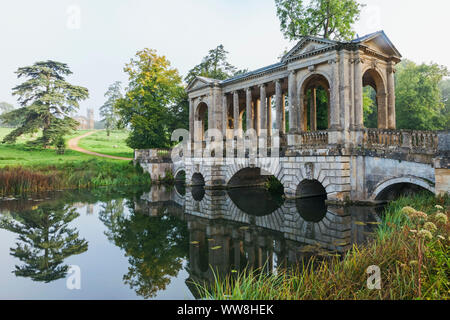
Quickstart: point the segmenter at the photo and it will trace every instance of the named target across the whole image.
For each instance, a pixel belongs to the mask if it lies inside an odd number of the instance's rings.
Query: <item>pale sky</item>
[[[91,97],[81,103],[80,114],[85,114],[88,107],[93,107],[98,120],[98,110],[104,101],[104,94],[110,84],[117,80],[126,85],[127,78],[123,71],[123,67],[137,51],[147,47],[157,50],[159,55],[165,55],[183,76],[205,56],[210,49],[222,43],[229,52],[229,61],[240,69],[247,68],[252,70],[277,62],[277,58],[286,48],[290,49],[294,44],[284,39],[280,31],[274,0],[48,0],[2,0],[0,4],[0,28],[1,32],[0,65],[0,100],[17,105],[16,98],[11,95],[11,89],[20,82],[14,73],[18,67],[30,65],[37,61],[51,59],[67,63],[74,73],[68,80],[74,84],[88,87]],[[404,57],[419,63],[432,61],[450,67],[450,45],[448,33],[450,0],[361,0],[366,6],[355,28],[359,36],[379,30],[384,31]]]

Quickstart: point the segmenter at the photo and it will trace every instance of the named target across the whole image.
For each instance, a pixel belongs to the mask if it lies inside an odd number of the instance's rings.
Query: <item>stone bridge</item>
[[[396,130],[395,107],[395,66],[401,59],[401,55],[385,34],[381,31],[347,42],[340,42],[306,36],[277,63],[227,80],[220,80],[198,77],[187,86],[190,104],[189,133],[173,153],[181,156],[174,161],[168,160],[170,151],[156,150],[141,150],[136,152],[136,160],[151,173],[153,180],[169,171],[175,176],[184,171],[187,185],[203,185],[208,189],[221,189],[261,184],[270,176],[277,178],[283,186],[287,198],[305,197],[325,193],[331,201],[368,201],[391,198],[406,190],[425,189],[437,194],[450,192],[449,152],[450,148],[449,130],[441,132]],[[376,97],[377,128],[364,128],[363,87],[370,87]],[[270,152],[259,152],[269,147]]]

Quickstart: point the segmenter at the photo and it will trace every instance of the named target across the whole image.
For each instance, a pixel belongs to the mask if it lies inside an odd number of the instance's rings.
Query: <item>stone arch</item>
[[[208,114],[209,108],[208,104],[204,101],[199,101],[195,108],[194,118],[195,122],[195,127],[194,129],[195,133],[194,138],[195,136],[195,141],[204,141],[206,137],[205,138],[205,134],[208,129]]]
[[[205,186],[205,179],[203,175],[199,172],[194,172],[191,179],[191,186]]]
[[[330,126],[330,97],[331,83],[329,75],[323,72],[315,71],[304,76],[299,83],[298,89],[300,106],[304,106],[299,111],[303,110],[303,115],[299,115],[299,119],[303,119],[304,123],[300,123],[300,127],[305,129],[305,132],[309,127],[309,131],[324,130],[328,129]],[[326,106],[316,104],[320,96],[322,99],[325,94]],[[324,117],[326,120],[326,125],[319,126]]]
[[[225,184],[228,185],[231,179],[240,171],[247,168],[259,168],[262,174],[269,176],[273,176],[281,182],[285,187],[285,181],[281,180],[284,178],[281,164],[278,159],[272,158],[257,158],[255,163],[250,164],[249,159],[235,159],[234,163],[227,166],[225,173]]]
[[[387,94],[387,90],[386,81],[383,76],[383,74],[378,68],[374,67],[367,67],[363,72],[363,87],[371,87],[374,91],[376,95],[375,101],[377,108],[376,107],[377,115],[377,128],[382,129],[388,128],[388,113]]]
[[[176,181],[181,181],[182,175],[183,177],[184,175],[183,180],[186,181],[186,174],[187,176],[186,169],[184,167],[180,167],[176,169],[174,173],[174,177]]]
[[[429,182],[421,178],[413,176],[405,176],[403,177],[392,178],[379,183],[375,188],[371,195],[369,199],[372,200],[378,200],[380,195],[382,195],[383,191],[384,191],[393,186],[400,185],[411,185],[416,186],[429,191],[434,194],[435,190],[434,186]]]

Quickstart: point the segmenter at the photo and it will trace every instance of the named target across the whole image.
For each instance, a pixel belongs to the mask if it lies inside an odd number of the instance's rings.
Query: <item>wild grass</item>
[[[91,159],[84,161],[77,161],[54,165],[44,165],[35,167],[9,166],[0,169],[0,196],[14,196],[45,191],[72,189],[88,188],[104,186],[149,185],[151,182],[149,174],[142,171],[142,168],[133,166],[131,162],[125,161],[111,161],[99,159]]]
[[[380,227],[376,239],[362,247],[355,246],[341,258],[336,257],[321,261],[314,259],[290,269],[280,269],[273,273],[267,273],[260,270],[249,270],[221,277],[216,274],[213,285],[196,284],[202,298],[224,300],[230,299],[237,300],[372,300],[448,299],[450,295],[449,275],[450,271],[450,225],[448,221],[450,201],[448,196],[437,199],[433,196],[419,195],[420,196],[403,198],[393,202],[387,207],[383,223]],[[421,238],[414,229],[424,228],[424,220],[420,225],[401,210],[407,205],[427,213],[427,220],[436,224],[437,230],[433,231],[431,239]],[[369,266],[379,266],[381,273],[381,290],[372,290],[367,287],[367,280],[369,276],[366,272]],[[445,212],[447,223],[440,223],[436,221],[437,211]],[[434,205],[441,205],[444,209],[437,209]]]

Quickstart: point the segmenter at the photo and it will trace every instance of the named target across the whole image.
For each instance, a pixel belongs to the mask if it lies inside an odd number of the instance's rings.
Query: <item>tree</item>
[[[198,76],[201,76],[214,79],[220,80],[224,80],[231,77],[247,72],[247,70],[237,70],[237,68],[229,63],[227,59],[228,52],[225,50],[223,45],[219,45],[218,47],[209,51],[207,56],[202,59],[202,62],[189,71],[185,79],[186,82],[189,83]]]
[[[319,36],[327,39],[344,40],[349,40],[355,37],[355,33],[352,26],[359,19],[361,10],[363,6],[354,0],[311,0],[308,2],[301,0],[275,0],[277,11],[277,15],[280,21],[281,30],[286,38],[290,40],[297,40],[303,36]]]
[[[42,62],[36,62],[34,65],[20,68],[16,73],[19,78],[29,78],[24,82],[13,89],[13,95],[17,96],[21,107],[6,114],[0,116],[0,120],[10,123],[20,117],[23,119],[19,127],[12,131],[4,138],[3,143],[14,143],[18,137],[24,134],[36,132],[42,128],[42,136],[33,142],[34,144],[47,147],[56,141],[56,138],[65,134],[76,128],[78,123],[69,116],[69,114],[79,108],[79,101],[86,99],[89,95],[87,89],[83,87],[73,85],[65,81],[65,77],[71,75],[72,73],[66,64],[49,60]]]
[[[123,70],[129,75],[129,84],[124,97],[117,100],[115,106],[120,116],[120,121],[122,126],[129,126],[131,130],[130,134],[126,141],[128,146],[135,149],[156,148],[165,148],[171,146],[171,132],[169,132],[167,124],[170,116],[168,110],[176,103],[179,96],[181,84],[181,78],[176,69],[170,67],[170,63],[165,56],[158,56],[155,50],[145,49],[136,53],[136,57],[132,59]]]
[[[443,120],[445,121],[444,128],[446,130],[450,130],[450,79],[446,79],[442,81],[441,81],[439,86],[440,88],[443,104],[444,102],[444,107],[441,112]]]
[[[121,82],[117,81],[110,86],[105,94],[105,96],[107,99],[105,103],[100,107],[100,114],[105,125],[105,128],[107,132],[107,136],[109,137],[111,131],[117,127],[118,120],[118,116],[114,106],[117,100],[122,99],[121,86]]]
[[[439,130],[444,129],[447,120],[443,114],[445,106],[439,85],[445,76],[449,75],[447,68],[434,63],[417,65],[413,61],[405,60],[398,65],[396,75],[396,103],[397,125],[398,129],[431,130]]]
[[[12,214],[12,218],[0,218],[0,228],[10,231],[18,235],[18,241],[15,248],[11,248],[11,255],[19,259],[24,264],[15,268],[14,274],[19,277],[27,277],[35,281],[48,283],[66,277],[68,266],[63,264],[65,259],[71,256],[80,254],[88,250],[88,241],[79,238],[79,234],[77,230],[68,226],[68,224],[79,216],[75,209],[58,201],[56,204],[43,204],[30,210],[24,210]]]

